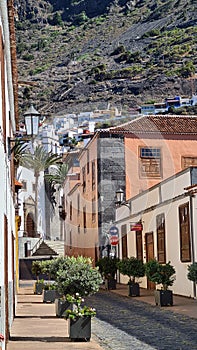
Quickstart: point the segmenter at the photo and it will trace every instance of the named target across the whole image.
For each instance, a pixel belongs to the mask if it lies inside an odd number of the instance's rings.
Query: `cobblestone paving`
[[[153,349],[162,350],[197,350],[197,320],[189,317],[168,311],[166,307],[161,308],[157,306],[152,306],[143,302],[140,302],[132,298],[122,296],[105,291],[101,291],[95,295],[90,297],[88,302],[97,309],[97,317],[94,321],[93,326],[93,332],[97,335],[100,342],[104,349],[121,350],[149,350]]]
[[[108,350],[142,350],[154,350],[156,349],[140,341],[134,337],[110,325],[110,324],[100,320],[98,318],[94,318],[92,321],[92,333],[94,336],[96,341],[101,345],[103,349]]]

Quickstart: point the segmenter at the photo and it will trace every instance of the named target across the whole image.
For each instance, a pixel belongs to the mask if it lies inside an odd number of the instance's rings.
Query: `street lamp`
[[[28,137],[28,138],[15,134],[16,138],[14,139],[13,139],[10,137],[8,137],[8,152],[10,156],[11,152],[11,144],[14,143],[19,142],[17,143],[24,142],[29,142],[34,136],[38,134],[39,121],[40,113],[31,105],[29,109],[24,113],[24,117],[26,130],[26,134]]]
[[[29,109],[24,113],[24,117],[25,121],[26,131],[27,135],[32,137],[38,134],[39,121],[40,113],[31,105]]]
[[[65,220],[67,215],[66,211],[65,210],[62,205],[59,205],[59,217],[63,220]]]
[[[131,209],[130,207],[130,203],[125,202],[124,199],[124,191],[121,189],[120,189],[116,191],[116,200],[115,204],[119,206],[122,206],[123,205],[129,208],[130,209]]]

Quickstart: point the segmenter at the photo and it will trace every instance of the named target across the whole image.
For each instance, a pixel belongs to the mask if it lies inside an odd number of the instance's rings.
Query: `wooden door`
[[[154,258],[154,245],[153,232],[149,232],[145,234],[146,253],[146,260],[147,262]],[[155,289],[155,283],[151,282],[148,279],[147,282],[147,289],[151,290]]]

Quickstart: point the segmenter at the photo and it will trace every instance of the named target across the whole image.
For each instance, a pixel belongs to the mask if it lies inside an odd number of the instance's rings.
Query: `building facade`
[[[175,267],[176,273],[176,278],[174,284],[170,289],[176,294],[189,297],[196,297],[196,285],[187,279],[188,266],[197,260],[197,231],[196,226],[197,188],[197,167],[190,167],[176,174],[136,196],[129,199],[130,210],[123,205],[117,208],[115,224],[119,232],[119,243],[117,247],[118,257],[123,258],[134,256],[145,262],[155,258],[162,264],[169,262]],[[153,284],[148,282],[146,277],[140,279],[142,283],[139,286],[150,289],[153,288]],[[120,275],[120,282],[127,283],[129,279]]]
[[[80,210],[81,216],[76,217],[72,215],[73,225],[78,227],[76,235],[74,228],[69,234],[72,239],[72,247],[75,243],[75,235],[79,238],[79,232],[83,231],[90,232],[90,238],[88,234],[81,236],[80,245],[85,246],[91,241],[92,236],[91,232],[95,232],[94,236],[94,244],[92,244],[92,252],[96,247],[97,254],[93,253],[95,257],[109,255],[111,250],[109,236],[109,231],[115,220],[115,211],[116,191],[121,188],[125,193],[125,200],[137,195],[190,165],[197,165],[197,118],[193,116],[146,116],[140,117],[120,126],[101,130],[96,132],[93,138],[80,153],[79,162],[79,185],[75,188],[77,196],[75,191],[65,191],[64,196],[68,204],[66,208],[67,216],[65,223],[67,226],[70,209],[69,202],[76,201],[75,194],[80,200]],[[80,249],[79,242],[76,249]],[[94,222],[89,218],[93,217]]]
[[[11,140],[17,129],[18,123],[17,94],[16,54],[14,38],[14,22],[12,1],[3,1],[0,2],[0,90],[0,169],[1,167],[0,177],[2,192],[0,207],[0,332],[4,337],[4,341],[1,342],[2,349],[5,349],[15,311],[15,295],[17,287],[17,235],[18,221],[19,217],[15,211],[15,175],[13,159],[11,151],[12,144]]]

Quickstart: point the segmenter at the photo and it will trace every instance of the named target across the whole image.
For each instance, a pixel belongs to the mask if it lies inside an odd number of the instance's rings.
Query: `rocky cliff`
[[[17,47],[19,79],[19,98],[21,111],[31,99],[44,114],[65,113],[84,111],[106,107],[108,103],[122,109],[125,114],[143,102],[162,101],[166,96],[183,95],[189,96],[196,91],[196,74],[197,29],[196,0],[156,0],[135,0],[131,1],[121,0],[110,1],[106,0],[39,0],[16,0],[15,4]]]

